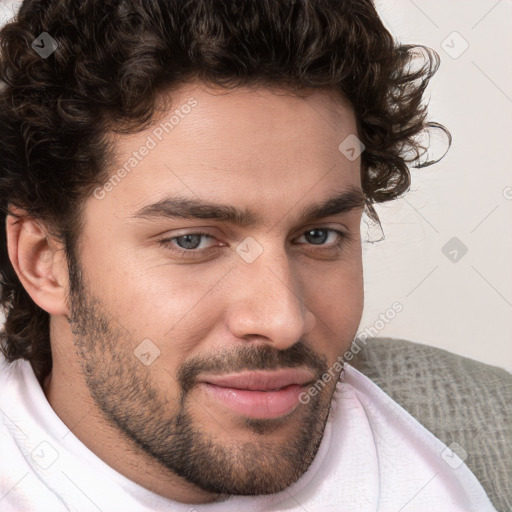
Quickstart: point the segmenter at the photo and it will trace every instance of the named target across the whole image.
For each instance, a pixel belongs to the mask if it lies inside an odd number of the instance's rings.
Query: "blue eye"
[[[213,238],[208,235],[204,233],[191,233],[176,237],[170,240],[176,240],[177,244],[183,249],[192,250],[196,250],[200,244],[202,238],[206,237],[209,238]]]
[[[167,238],[159,241],[159,244],[172,252],[178,253],[183,257],[192,257],[216,249],[226,244],[217,245],[213,247],[200,247],[202,239],[215,239],[215,237],[203,232],[190,232],[174,237]],[[347,233],[334,229],[321,227],[310,229],[304,232],[299,239],[304,237],[308,240],[307,244],[312,246],[325,247],[327,249],[340,249],[342,246],[350,237]],[[334,235],[334,242],[327,244],[324,242]]]
[[[159,244],[170,251],[179,253],[183,256],[192,256],[198,253],[205,252],[211,248],[198,248],[202,238],[215,238],[208,234],[201,232],[191,232],[178,236],[165,239],[159,241]]]
[[[340,231],[332,229],[326,228],[314,228],[307,231],[302,235],[305,237],[312,237],[309,239],[314,241],[312,245],[323,245],[322,241],[325,241],[328,237],[329,233],[337,235],[339,241],[334,243],[334,246],[339,245],[343,242],[346,237],[346,234]],[[312,233],[316,233],[320,233],[320,236],[312,236]]]

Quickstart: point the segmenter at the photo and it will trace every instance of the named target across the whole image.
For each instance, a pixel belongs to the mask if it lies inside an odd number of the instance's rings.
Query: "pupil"
[[[310,236],[312,232],[313,233],[320,233],[322,234],[318,237],[313,236],[313,242],[314,240],[318,241],[320,237],[321,240],[322,238],[321,242],[325,242],[326,232],[326,231],[318,229],[312,229],[314,230],[310,230],[307,234],[307,236]]]
[[[178,240],[185,240],[185,247],[183,247],[181,243],[180,245],[184,248],[191,249],[195,249],[200,244],[198,243],[194,243],[194,238],[196,242],[199,242],[200,235],[184,235],[178,238]]]

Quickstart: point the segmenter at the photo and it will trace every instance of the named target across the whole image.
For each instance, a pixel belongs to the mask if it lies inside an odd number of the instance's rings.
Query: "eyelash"
[[[213,249],[214,250],[219,248],[219,246],[205,249],[189,249],[177,248],[172,242],[182,237],[189,236],[200,236],[210,238],[215,238],[211,234],[202,232],[189,232],[177,236],[160,240],[159,244],[172,252],[178,253],[180,256],[185,258],[194,257],[202,253],[205,253]],[[340,250],[345,243],[349,241],[351,237],[349,234],[342,231],[330,228],[316,227],[304,231],[301,236],[303,236],[310,231],[321,230],[321,231],[332,232],[338,235],[339,239],[335,244],[325,246],[323,245],[318,245],[318,247],[326,247],[329,249],[335,249]],[[309,244],[314,246],[316,244]]]

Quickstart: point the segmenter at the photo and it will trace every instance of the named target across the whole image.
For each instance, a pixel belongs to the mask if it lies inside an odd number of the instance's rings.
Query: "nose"
[[[238,338],[248,341],[262,341],[282,350],[287,348],[300,341],[303,336],[312,331],[316,324],[316,317],[307,307],[303,301],[300,277],[290,265],[287,255],[283,253],[276,255],[276,252],[264,251],[253,263],[240,262],[240,266],[236,271],[236,277],[238,284],[236,288],[237,292],[231,295],[231,305],[228,321],[231,333]]]

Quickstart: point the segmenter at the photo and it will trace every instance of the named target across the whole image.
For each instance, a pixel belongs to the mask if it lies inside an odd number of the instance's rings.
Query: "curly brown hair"
[[[366,148],[361,157],[361,181],[368,204],[392,200],[410,189],[409,165],[418,163],[424,148],[417,137],[433,123],[426,123],[425,88],[440,64],[437,52],[422,46],[402,45],[395,41],[381,21],[371,0],[115,0],[24,0],[18,13],[0,32],[0,244],[1,304],[6,316],[0,347],[7,360],[29,359],[39,377],[51,370],[49,315],[33,302],[17,277],[7,253],[5,220],[12,205],[24,209],[29,216],[41,219],[64,244],[70,269],[76,269],[75,251],[80,233],[83,203],[97,185],[106,182],[113,154],[108,133],[129,134],[147,128],[154,115],[158,97],[192,78],[229,88],[246,85],[287,87],[293,90],[326,87],[342,92],[354,106],[358,124],[358,136]],[[30,46],[45,31],[59,44],[52,54],[44,58]]]

